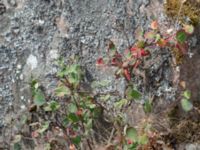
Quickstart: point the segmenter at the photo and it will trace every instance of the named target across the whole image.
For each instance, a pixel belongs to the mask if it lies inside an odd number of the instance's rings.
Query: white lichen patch
[[[59,57],[58,52],[57,50],[51,50],[49,53],[49,58],[52,60],[57,59]]]
[[[22,67],[22,65],[18,64],[17,66],[18,67],[16,68],[20,70]]]
[[[38,60],[37,60],[36,56],[35,56],[31,54],[28,58],[27,60],[27,64],[30,66],[31,70],[35,69],[36,68],[38,64]]]

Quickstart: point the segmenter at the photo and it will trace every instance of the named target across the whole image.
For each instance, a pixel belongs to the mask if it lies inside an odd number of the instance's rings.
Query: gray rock
[[[135,41],[133,34],[135,30],[138,26],[143,26],[146,30],[150,22],[145,11],[146,7],[150,2],[149,0],[109,0],[33,0],[8,0],[9,11],[0,16],[0,98],[1,96],[0,105],[0,126],[3,126],[4,118],[5,113],[18,112],[18,109],[30,100],[31,95],[28,83],[31,77],[38,78],[41,83],[50,91],[56,84],[51,75],[55,73],[57,68],[54,66],[56,58],[63,57],[67,61],[71,55],[78,55],[80,58],[80,64],[86,68],[88,72],[88,82],[98,79],[107,79],[114,83],[99,91],[105,92],[117,89],[122,96],[126,85],[124,80],[115,80],[114,73],[109,70],[107,73],[100,73],[96,68],[95,62],[98,57],[106,55],[106,44],[108,40],[112,40],[118,49],[122,52]],[[151,66],[147,73],[148,77],[150,78],[149,82],[151,86],[145,91],[143,87],[144,81],[139,77],[134,79],[135,86],[142,92],[151,92],[156,93],[159,88],[161,93],[170,87],[167,75],[159,77],[158,72],[164,74],[170,72],[169,65],[167,70],[161,70],[160,68],[165,60],[168,62],[168,56],[161,54],[161,61],[157,62]],[[156,80],[161,81],[159,87],[156,83]],[[153,55],[151,59],[155,59],[158,55]],[[10,110],[9,103],[14,107]],[[21,65],[19,70],[19,64]]]

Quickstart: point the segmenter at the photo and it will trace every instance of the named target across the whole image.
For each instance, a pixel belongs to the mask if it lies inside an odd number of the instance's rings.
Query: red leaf
[[[69,149],[70,150],[76,150],[76,148],[74,144],[70,144]]]
[[[167,44],[167,40],[163,39],[161,39],[157,42],[158,46],[162,47],[165,47]]]
[[[180,50],[183,54],[186,54],[187,53],[188,45],[187,43],[177,43],[176,46],[176,48]]]
[[[116,52],[111,61],[111,65],[118,66],[120,66],[122,62],[122,55],[117,52]]]
[[[127,143],[128,145],[133,144],[133,141],[129,139],[128,138]]]
[[[133,52],[134,52],[139,49],[136,47],[131,47],[130,51]]]
[[[131,80],[131,76],[130,72],[127,68],[125,69],[124,70],[124,74],[125,78],[129,81]]]
[[[127,58],[127,60],[123,62],[122,66],[123,68],[127,68],[129,64],[129,60]]]
[[[122,58],[122,55],[117,52],[116,52],[114,56],[117,58]]]
[[[77,116],[82,116],[83,112],[83,110],[81,108],[77,110],[76,113]]]
[[[39,135],[38,131],[33,131],[31,134],[31,135],[33,138],[37,138]]]
[[[130,49],[126,49],[124,52],[125,55],[128,55],[130,53]]]
[[[133,57],[137,58],[140,57],[140,51],[139,53],[140,49],[136,47],[132,47],[130,50]]]
[[[142,48],[140,52],[141,56],[147,56],[151,53],[148,51],[143,49]]]
[[[142,49],[140,49],[136,48],[135,50],[135,48],[130,52],[132,52],[132,56],[136,58],[145,57],[143,56],[147,56],[151,53],[149,51]]]
[[[97,66],[105,64],[104,63],[103,58],[98,58],[96,62],[96,64]]]
[[[158,22],[157,21],[153,21],[151,24],[151,28],[154,30],[158,29]]]
[[[73,137],[75,137],[77,135],[76,132],[71,128],[69,127],[66,129],[68,134],[69,135]]]
[[[115,58],[113,58],[111,62],[111,64],[115,66],[116,64],[117,66],[117,59]]]
[[[138,62],[137,60],[133,66],[134,70],[136,68],[138,68],[138,67],[141,63],[141,61],[139,59]]]

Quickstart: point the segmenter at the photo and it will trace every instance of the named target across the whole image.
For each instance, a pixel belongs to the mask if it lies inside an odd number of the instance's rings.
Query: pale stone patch
[[[38,64],[38,60],[37,60],[36,56],[35,56],[31,54],[28,58],[27,60],[27,64],[30,66],[31,70],[35,69],[36,68]]]
[[[51,50],[49,53],[49,57],[51,60],[56,59],[59,57],[58,52],[57,50]]]

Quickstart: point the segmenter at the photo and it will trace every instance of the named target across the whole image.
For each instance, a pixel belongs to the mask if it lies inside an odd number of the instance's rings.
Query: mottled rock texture
[[[95,68],[95,64],[96,58],[100,55],[104,55],[107,41],[112,40],[118,48],[123,50],[129,46],[129,44],[134,42],[133,34],[136,27],[141,26],[147,27],[148,22],[146,13],[144,11],[149,2],[148,0],[139,0],[135,1],[131,0],[115,0],[111,1],[107,0],[82,0],[84,1],[71,0],[2,0],[0,10],[0,80],[0,125],[3,127],[5,115],[11,112],[18,112],[21,108],[22,105],[27,105],[31,100],[28,83],[31,77],[38,78],[41,82],[50,86],[47,76],[55,72],[54,60],[61,56],[67,59],[72,55],[78,55],[83,66],[92,74],[89,78],[104,78],[105,74],[100,74]]]
[[[134,34],[135,30],[141,27],[147,30],[152,19],[156,17],[164,28],[167,24],[162,6],[163,2],[159,0],[77,0],[0,0],[0,128],[2,128],[11,122],[12,119],[31,103],[31,95],[29,85],[30,77],[38,78],[41,83],[51,92],[51,88],[55,86],[55,82],[51,79],[51,75],[55,73],[57,69],[54,64],[57,58],[62,57],[68,60],[70,56],[75,55],[80,56],[80,62],[87,71],[87,79],[90,83],[95,80],[108,79],[114,82],[108,89],[117,88],[120,92],[124,90],[125,84],[123,80],[116,81],[110,70],[100,73],[102,71],[97,70],[95,64],[97,57],[106,55],[106,46],[109,40],[113,41],[121,52],[134,43],[135,39]],[[170,100],[174,100],[175,96],[173,85],[172,69],[170,65],[171,55],[167,49],[161,51],[155,48],[152,53],[151,61],[147,61],[147,65],[149,69],[145,72],[147,79],[146,87],[144,86],[143,79],[137,77],[135,81],[140,91],[147,95],[151,93],[162,100],[166,98],[166,105]],[[162,110],[165,108],[163,101],[160,105]],[[188,78],[187,73],[184,77]]]

